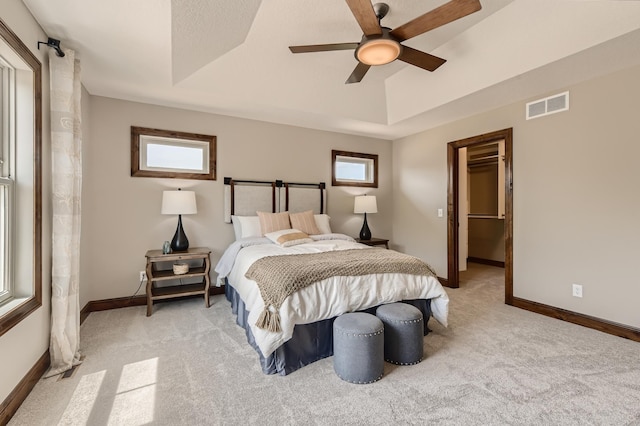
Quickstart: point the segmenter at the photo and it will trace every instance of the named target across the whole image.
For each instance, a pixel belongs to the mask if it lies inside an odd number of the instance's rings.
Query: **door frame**
[[[513,137],[513,128],[505,129],[460,140],[449,142],[447,146],[448,178],[447,203],[447,245],[448,273],[445,285],[452,288],[459,288],[459,162],[459,149],[501,140],[505,140],[505,211],[504,228],[505,250],[505,304],[513,305],[513,155],[512,151]]]

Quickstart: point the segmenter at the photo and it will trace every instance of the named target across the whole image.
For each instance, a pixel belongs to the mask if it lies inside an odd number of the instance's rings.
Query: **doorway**
[[[504,139],[494,142],[466,147],[459,149],[459,235],[459,272],[467,271],[467,262],[480,263],[504,268],[504,194],[505,190],[504,167]]]
[[[448,143],[447,148],[448,173],[447,216],[447,241],[448,275],[445,286],[458,289],[460,281],[459,274],[460,261],[459,257],[460,249],[459,238],[460,232],[459,203],[460,185],[459,172],[460,162],[459,158],[461,149],[477,146],[504,140],[504,249],[505,285],[505,304],[513,305],[513,193],[512,132],[512,128],[509,128]]]

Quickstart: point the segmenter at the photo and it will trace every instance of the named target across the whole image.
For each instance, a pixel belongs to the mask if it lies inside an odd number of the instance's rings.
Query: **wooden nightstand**
[[[206,308],[210,306],[209,297],[210,279],[209,275],[211,249],[203,247],[190,248],[185,252],[176,252],[164,255],[161,250],[149,250],[146,254],[147,261],[146,266],[147,284],[146,288],[147,304],[147,316],[151,316],[153,309],[153,301],[193,295],[204,295]],[[163,281],[179,280],[196,277],[202,277],[202,281],[197,283],[181,284],[158,287],[153,284]],[[189,271],[185,274],[176,275],[173,271],[173,262],[190,263]],[[192,265],[193,260],[201,260],[201,265]],[[169,265],[161,265],[165,262]]]
[[[388,244],[389,240],[388,239],[374,238],[372,237],[371,239],[367,240],[362,240],[358,238],[357,237],[356,242],[372,246],[385,245],[386,249],[390,249]]]

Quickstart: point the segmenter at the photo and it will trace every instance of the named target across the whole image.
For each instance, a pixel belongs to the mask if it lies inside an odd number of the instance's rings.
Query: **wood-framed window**
[[[147,128],[131,126],[131,176],[140,177],[178,178],[187,179],[216,180],[216,136]]]
[[[10,28],[0,19],[0,65],[1,70],[0,83],[0,145],[1,157],[0,178],[0,224],[2,228],[0,235],[0,273],[2,277],[0,305],[0,336],[10,330],[42,305],[42,167],[41,163],[42,133],[42,78],[41,63]],[[19,216],[20,222],[15,221]]]
[[[378,188],[378,155],[335,150],[332,150],[332,186],[339,186],[369,187],[374,188]]]

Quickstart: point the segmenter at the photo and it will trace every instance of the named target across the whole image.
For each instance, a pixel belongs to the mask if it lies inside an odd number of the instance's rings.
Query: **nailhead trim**
[[[378,335],[383,333],[384,329],[382,329],[376,332],[372,333],[349,333],[348,331],[344,331],[339,329],[334,330],[338,332],[340,332],[339,333],[348,337],[369,337]]]
[[[347,379],[336,373],[336,376],[337,374],[339,378],[349,383],[356,384],[370,384],[378,381],[382,378],[383,374],[382,374],[377,378],[367,382],[358,381],[354,381]]]
[[[385,361],[396,365],[414,365],[419,363],[425,358],[421,357],[419,360],[411,363],[403,363],[395,361],[388,359],[385,358]]]
[[[390,318],[386,318],[383,316],[379,316],[379,317],[381,320],[390,322],[403,324],[416,323],[422,322],[423,320],[422,318],[410,320],[399,320]]]

